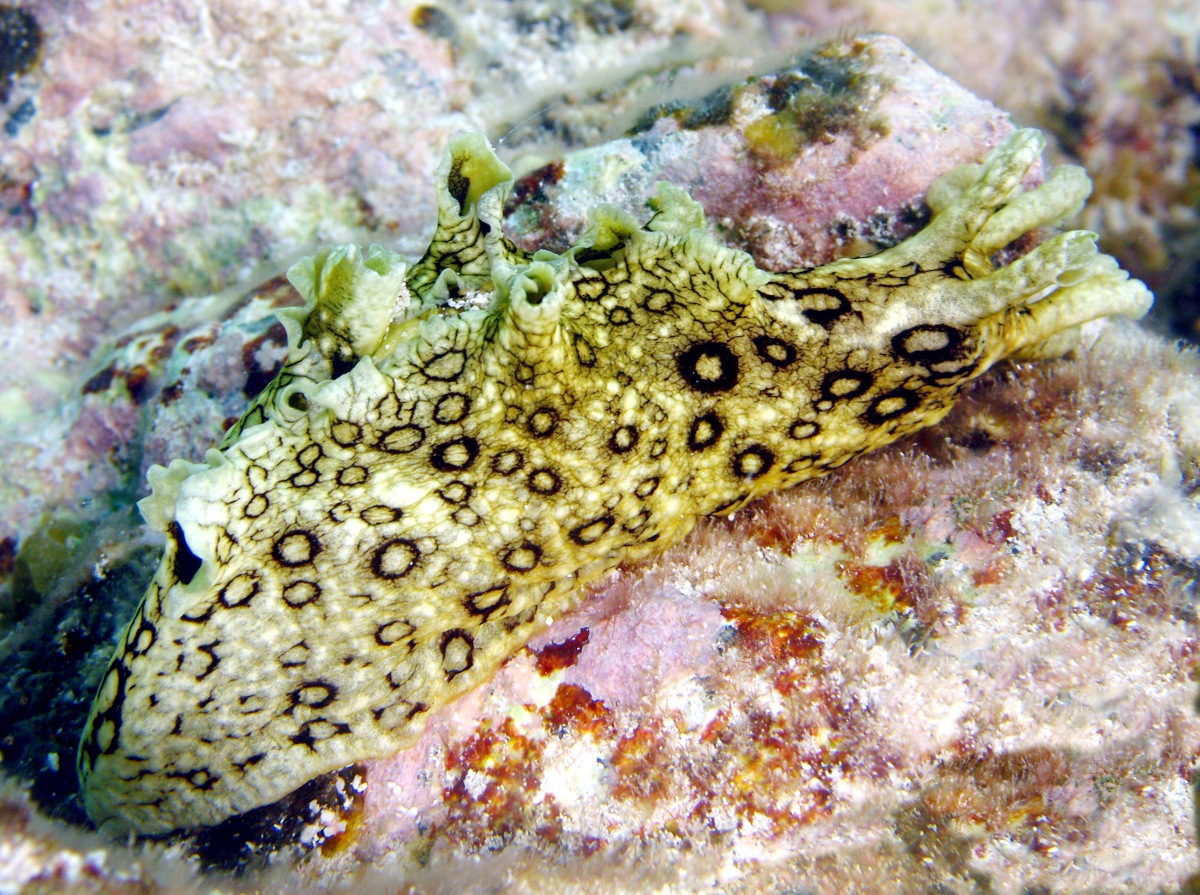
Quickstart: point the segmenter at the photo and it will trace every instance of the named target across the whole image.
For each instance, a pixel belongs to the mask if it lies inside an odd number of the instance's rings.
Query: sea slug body
[[[281,314],[290,340],[284,369],[204,462],[153,467],[142,514],[168,538],[162,561],[98,688],[77,760],[87,812],[105,831],[157,834],[206,826],[278,799],[315,776],[413,743],[430,712],[485,679],[550,617],[576,604],[583,584],[622,563],[662,550],[682,538],[703,515],[730,513],[758,495],[810,479],[944,417],[965,385],[1001,358],[1035,358],[1064,350],[1083,322],[1111,314],[1145,314],[1152,296],[1080,231],[1060,233],[1005,267],[991,261],[1011,241],[1076,211],[1090,187],[1084,172],[1067,166],[1030,191],[1020,183],[1043,149],[1037,131],[1015,131],[978,166],[952,171],[929,195],[936,216],[924,230],[891,250],[806,270],[770,274],[708,236],[700,207],[676,187],[663,184],[646,225],[611,207],[600,207],[579,244],[562,254],[519,251],[500,230],[510,175],[480,134],[455,139],[438,173],[439,219],[432,245],[414,266],[384,249],[335,248],[295,264],[288,276],[308,302]]]

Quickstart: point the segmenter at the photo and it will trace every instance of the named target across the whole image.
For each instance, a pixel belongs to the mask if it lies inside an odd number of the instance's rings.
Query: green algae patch
[[[857,147],[887,132],[883,119],[874,113],[877,98],[888,85],[885,79],[872,72],[863,52],[867,44],[856,42],[826,46],[798,62],[794,68],[773,76],[767,86],[765,97],[772,113],[746,126],[744,134],[752,152],[763,161],[777,163],[790,159],[804,146],[841,134],[849,134]]]

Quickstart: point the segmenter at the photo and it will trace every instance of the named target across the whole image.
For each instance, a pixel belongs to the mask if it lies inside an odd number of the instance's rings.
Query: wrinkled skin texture
[[[1067,348],[1080,323],[1109,314],[1141,315],[1151,303],[1148,291],[1095,249],[1093,234],[1068,231],[999,270],[988,260],[1015,238],[1073,212],[1087,195],[1087,177],[1068,167],[1027,193],[1019,185],[1042,151],[1038,133],[1020,130],[974,169],[958,169],[930,190],[936,216],[925,230],[892,250],[804,271],[769,273],[708,237],[699,208],[678,189],[664,186],[646,227],[611,207],[598,210],[581,245],[563,255],[519,253],[501,234],[500,217],[509,174],[478,135],[455,140],[440,171],[439,227],[427,255],[412,268],[384,250],[335,249],[300,263],[290,273],[308,305],[283,313],[291,350],[284,369],[205,463],[154,468],[143,513],[168,536],[163,561],[100,686],[80,747],[79,768],[88,813],[105,831],[155,834],[213,824],[281,797],[316,775],[413,743],[430,712],[489,676],[546,619],[574,606],[584,581],[679,541],[703,515],[730,513],[758,495],[804,481],[944,417],[965,384],[1003,357],[1039,357]]]

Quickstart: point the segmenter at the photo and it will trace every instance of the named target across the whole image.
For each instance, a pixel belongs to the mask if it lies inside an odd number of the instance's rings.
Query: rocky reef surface
[[[133,507],[149,463],[202,455],[273,374],[285,342],[272,310],[296,300],[282,278],[244,289],[317,241],[379,240],[418,255],[432,220],[431,168],[450,133],[482,124],[498,136],[535,112],[510,138],[525,159],[508,217],[511,235],[535,245],[577,232],[587,205],[605,199],[639,212],[655,179],[678,180],[705,203],[718,236],[779,268],[888,246],[922,225],[924,187],[953,164],[979,158],[1012,127],[1007,118],[885,39],[849,40],[854,52],[815,54],[733,89],[747,64],[729,53],[730,34],[758,35],[792,17],[712,3],[656,13],[650,5],[369,7],[357,4],[286,29],[265,12],[210,4],[173,18],[147,2],[121,20],[85,3],[38,9],[45,58],[10,89],[5,165],[4,365],[4,649],[10,669],[0,726],[5,771],[30,792],[8,789],[0,845],[2,891],[263,891],[358,886],[411,891],[730,891],[1161,891],[1181,888],[1199,871],[1189,782],[1200,748],[1193,703],[1200,435],[1195,357],[1125,325],[1094,326],[1085,347],[1066,360],[989,373],[940,427],[703,528],[666,556],[620,572],[503,667],[496,679],[441,712],[416,747],[332,781],[322,792],[213,841],[122,848],[77,828],[72,751],[112,640],[147,581],[159,547],[144,540]],[[237,867],[284,839],[275,869],[239,881],[193,880],[196,863]],[[1121,201],[1159,222],[1178,195],[1150,187]],[[702,88],[668,90],[660,73],[673,52]],[[596,147],[561,158],[530,132]],[[387,32],[393,48],[363,54],[352,37]],[[1111,185],[1103,181],[1090,220],[1111,221]],[[1077,58],[1084,32],[1042,62]],[[543,107],[566,83],[579,84],[576,101]],[[1175,147],[1173,135],[1139,148],[1138,159]],[[1085,102],[1088,129],[1110,119]],[[631,132],[604,143],[609,118]],[[697,62],[695,46],[726,54]]]

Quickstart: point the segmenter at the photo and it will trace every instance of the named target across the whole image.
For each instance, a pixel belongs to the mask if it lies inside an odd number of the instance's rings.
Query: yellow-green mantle
[[[338,247],[296,264],[288,274],[308,303],[282,313],[290,350],[282,372],[201,465],[180,461],[150,470],[153,493],[140,504],[147,521],[168,535],[163,560],[102,681],[79,748],[79,771],[88,814],[106,831],[156,834],[208,825],[278,799],[316,775],[405,747],[419,735],[430,712],[486,678],[548,619],[576,604],[582,585],[620,563],[662,550],[682,538],[703,515],[730,513],[756,496],[812,478],[943,417],[964,385],[1000,359],[1044,357],[1069,348],[1080,324],[1109,314],[1142,315],[1152,302],[1148,290],[1095,248],[1094,234],[1076,231],[1055,236],[1008,266],[995,269],[991,259],[1014,239],[1076,211],[1091,186],[1081,169],[1061,167],[1039,188],[1022,192],[1020,182],[1042,151],[1038,132],[1015,132],[979,166],[955,169],[929,192],[935,216],[927,228],[892,250],[807,270],[770,274],[708,236],[700,207],[677,188],[664,184],[645,227],[611,206],[597,209],[582,242],[563,254],[519,252],[499,227],[510,176],[480,134],[455,139],[439,171],[439,221],[432,245],[416,266],[381,248]]]

